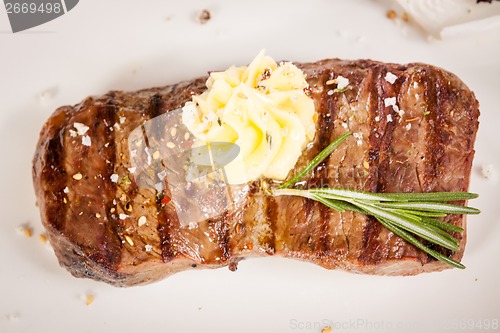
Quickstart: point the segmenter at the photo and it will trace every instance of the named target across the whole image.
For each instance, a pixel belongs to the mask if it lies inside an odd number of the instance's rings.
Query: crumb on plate
[[[85,299],[85,303],[87,306],[93,303],[95,299],[94,295],[90,293],[86,295]]]
[[[204,24],[208,22],[211,18],[211,16],[212,16],[210,11],[206,9],[204,9],[199,13],[198,17],[198,21],[200,24]]]
[[[39,235],[39,240],[42,244],[46,244],[47,242],[47,237],[45,233],[43,233]]]
[[[483,164],[481,167],[481,174],[484,178],[488,180],[492,180],[495,179],[496,173],[496,171],[493,164]]]
[[[31,238],[33,234],[33,228],[25,224],[18,227],[18,229],[17,229],[19,233],[29,238]]]
[[[396,18],[397,18],[397,14],[395,10],[391,9],[386,12],[386,16],[387,18],[392,20]]]

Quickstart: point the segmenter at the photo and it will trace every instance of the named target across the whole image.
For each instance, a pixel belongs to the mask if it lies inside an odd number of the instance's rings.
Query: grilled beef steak
[[[339,268],[362,273],[388,275],[408,275],[442,270],[448,267],[392,234],[373,218],[353,212],[340,213],[315,202],[297,197],[272,197],[265,192],[260,181],[240,186],[231,208],[218,216],[200,222],[194,227],[180,225],[173,203],[167,200],[152,186],[140,186],[133,173],[128,138],[130,132],[148,120],[181,106],[194,95],[205,90],[206,76],[192,81],[134,92],[112,91],[98,98],[90,97],[77,105],[60,107],[44,125],[33,161],[33,179],[42,221],[60,263],[75,276],[92,278],[118,286],[130,286],[155,281],[182,270],[228,266],[233,269],[238,261],[248,256],[279,256],[310,261],[329,269]],[[306,74],[318,115],[317,130],[314,142],[308,146],[294,168],[299,171],[322,149],[348,129],[354,133],[306,179],[306,187],[326,186],[377,192],[467,191],[474,152],[473,147],[478,126],[478,104],[473,93],[455,76],[441,69],[422,64],[397,65],[366,60],[352,61],[331,59],[298,65]],[[454,235],[460,240],[460,251],[453,253],[438,247],[434,248],[458,261],[463,257],[466,232]],[[333,91],[332,80],[339,75],[348,78],[349,84],[345,92]],[[447,221],[465,228],[465,216],[447,216]]]

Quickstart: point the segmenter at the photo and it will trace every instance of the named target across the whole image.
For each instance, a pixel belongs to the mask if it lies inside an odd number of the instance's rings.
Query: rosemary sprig
[[[463,232],[463,228],[436,219],[451,214],[480,214],[479,210],[475,208],[448,203],[454,201],[462,201],[477,198],[477,194],[465,192],[396,193],[375,193],[333,188],[301,189],[288,188],[296,183],[324,160],[328,156],[352,133],[347,132],[329,145],[322,151],[296,176],[273,191],[272,194],[276,196],[286,195],[303,197],[320,202],[330,208],[343,212],[347,210],[375,217],[383,226],[409,243],[437,259],[454,267],[464,269],[464,265],[424,245],[419,238],[453,251],[459,251],[459,241],[447,232]]]

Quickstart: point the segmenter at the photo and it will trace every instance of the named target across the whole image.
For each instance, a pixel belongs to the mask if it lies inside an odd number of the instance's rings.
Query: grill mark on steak
[[[115,183],[106,182],[102,182],[104,193],[114,193],[104,197],[105,201],[104,206],[108,223],[104,223],[105,227],[100,244],[99,251],[95,253],[91,256],[95,261],[108,270],[115,272],[121,259],[120,253],[121,251],[121,241],[118,236],[122,231],[115,214],[110,214],[112,206],[114,207],[113,201],[116,196],[117,187]],[[105,124],[116,124],[116,119],[118,107],[115,101],[114,95],[111,95],[102,108],[96,108],[96,119],[104,119],[96,126],[88,129],[94,132],[92,137],[103,138],[108,138],[110,142],[114,142],[106,147],[102,141],[99,155],[106,159],[105,174],[101,176],[107,180],[114,172],[114,167],[117,163],[118,159],[115,140],[115,130],[111,131]],[[98,131],[102,131],[105,133],[94,133]]]
[[[148,107],[146,113],[146,114],[150,120],[162,114],[162,106],[163,102],[162,97],[159,93],[156,93],[150,98]],[[175,84],[172,88],[172,90],[176,88]]]
[[[391,143],[393,140],[393,133],[395,125],[396,117],[392,106],[385,106],[385,99],[397,97],[399,90],[397,86],[393,86],[384,79],[388,69],[384,66],[374,68],[374,77],[377,100],[377,109],[380,113],[376,114],[380,117],[378,124],[380,126],[377,134],[381,137],[370,140],[370,144],[375,144],[369,151],[378,150],[377,172],[372,174],[370,188],[376,187],[375,192],[386,192],[386,185],[391,176],[389,169],[389,165],[392,153],[391,148]],[[387,256],[386,249],[380,242],[380,233],[386,231],[375,217],[368,217],[366,226],[363,234],[364,250],[360,256],[360,260],[366,264],[378,263],[381,259]],[[378,111],[370,111],[369,114],[373,115]],[[392,117],[392,121],[389,121],[388,117]]]
[[[161,204],[157,204],[158,216],[158,231],[161,243],[160,244],[162,258],[163,262],[168,262],[172,260],[176,257],[177,253],[174,249],[173,237],[176,229],[178,229],[174,227],[179,225],[178,217],[173,204],[168,203],[164,208]]]
[[[317,135],[319,139],[318,148],[314,151],[314,155],[316,155],[328,146],[337,137],[334,137],[335,127],[334,119],[337,117],[337,100],[340,94],[330,94],[327,92],[334,88],[325,84],[336,77],[334,71],[324,71],[320,78],[323,89],[320,99],[320,109],[325,111],[319,114],[319,123],[317,126]],[[336,214],[332,216],[331,209],[323,205],[311,200],[306,200],[315,204],[316,209],[319,209],[318,234],[315,257],[322,258],[335,251],[331,248],[334,245],[333,238],[329,233],[331,220]],[[323,162],[318,165],[314,171],[311,183],[312,187],[323,187],[330,186],[328,175],[328,166],[331,162],[332,155],[328,155]]]
[[[217,236],[218,245],[221,251],[220,261],[225,262],[231,257],[231,252],[229,246],[229,226],[227,222],[227,210],[221,216],[215,223],[215,229]]]
[[[430,113],[427,116],[427,134],[426,139],[427,143],[425,156],[427,161],[425,169],[424,188],[426,191],[430,191],[436,187],[435,177],[439,175],[441,166],[440,164],[443,151],[441,147],[441,139],[438,133],[439,130],[438,115],[441,111],[437,103],[436,92],[436,85],[437,83],[434,76],[422,81],[424,85],[424,94],[425,102]],[[424,76],[427,77],[428,72],[424,69],[425,72]]]

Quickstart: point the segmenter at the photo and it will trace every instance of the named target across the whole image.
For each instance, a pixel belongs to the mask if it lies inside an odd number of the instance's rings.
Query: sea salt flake
[[[132,167],[127,169],[130,173],[135,173],[136,169],[136,167]]]
[[[160,172],[157,174],[158,179],[163,181],[167,175],[167,174],[166,170],[164,170]]]
[[[406,129],[408,132],[411,128],[411,123],[408,123],[405,128],[406,128]]]
[[[86,135],[82,137],[82,144],[85,146],[91,146],[91,138],[87,135]]]
[[[380,120],[380,115],[379,117],[378,115],[374,118],[376,122],[379,122]]]
[[[144,150],[147,155],[147,164],[150,165],[151,165],[152,159],[152,155],[148,147],[144,147],[146,148]]]
[[[158,191],[156,192],[162,192],[164,188],[164,186],[163,182],[157,182],[159,183],[155,183],[155,185],[154,185],[156,190]]]
[[[385,80],[392,84],[396,81],[398,77],[392,73],[391,72],[387,72],[386,77],[385,75]]]
[[[124,220],[129,216],[126,214],[121,213],[120,215],[119,213],[119,216],[120,220]]]
[[[78,135],[82,136],[83,135],[88,131],[89,127],[81,123],[77,122],[76,121],[73,125],[74,127],[77,131]]]
[[[385,107],[392,106],[396,104],[396,97],[389,97],[391,98],[386,98],[384,99],[384,103]]]
[[[145,251],[147,252],[151,252],[153,247],[151,245],[147,244],[145,246]]]
[[[66,186],[63,190],[63,192],[67,194],[68,192],[69,194],[69,188]]]
[[[339,75],[336,80],[337,82],[337,89],[342,89],[346,88],[349,84],[349,79],[348,79],[344,77]]]
[[[393,116],[389,114],[389,115],[386,116],[387,122],[392,122],[393,121],[392,117]]]
[[[110,180],[115,183],[118,181],[119,177],[117,174],[113,174],[110,176]]]

